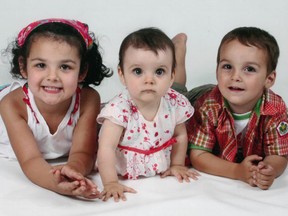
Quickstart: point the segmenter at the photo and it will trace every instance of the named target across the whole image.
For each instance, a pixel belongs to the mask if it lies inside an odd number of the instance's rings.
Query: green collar
[[[234,120],[245,120],[250,118],[252,112],[251,111],[244,114],[239,114],[231,113],[233,117]]]
[[[229,103],[225,97],[224,99],[224,106],[227,107],[227,108],[232,115],[235,120],[240,120],[247,119],[247,115],[249,115],[248,119],[250,117],[252,112],[250,112],[246,114],[241,116],[233,114],[233,113],[230,107]],[[262,100],[263,97],[260,97],[257,102],[254,108],[253,109],[253,110],[256,114],[259,118],[260,114],[261,106],[262,102],[263,98]]]

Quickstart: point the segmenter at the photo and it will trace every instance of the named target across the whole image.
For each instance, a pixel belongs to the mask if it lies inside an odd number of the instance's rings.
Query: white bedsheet
[[[136,194],[127,194],[127,201],[115,203],[112,199],[106,202],[99,200],[81,200],[56,194],[56,193],[43,189],[33,184],[25,177],[20,168],[17,161],[11,161],[0,158],[0,216],[20,216],[24,215],[35,216],[85,216],[95,215],[100,216],[132,216],[143,215],[148,216],[152,215],[167,216],[202,216],[216,216],[220,215],[235,216],[258,216],[288,216],[288,173],[287,168],[284,174],[277,179],[269,190],[264,191],[250,186],[242,182],[214,176],[202,173],[198,181],[193,181],[190,183],[178,183],[174,177],[170,177],[162,179],[158,176],[136,180],[126,180],[122,182],[132,187],[139,192]],[[94,174],[90,176],[100,187],[101,185],[99,174]]]

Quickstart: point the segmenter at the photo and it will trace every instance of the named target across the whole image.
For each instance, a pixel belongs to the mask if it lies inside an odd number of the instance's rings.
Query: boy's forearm
[[[264,158],[264,162],[268,164],[273,167],[276,173],[275,172],[276,176],[276,177],[280,176],[285,170],[287,166],[287,156],[285,157],[286,156],[273,155],[269,155],[271,156],[267,156]]]
[[[238,175],[237,174],[237,164],[235,163],[224,160],[212,154],[213,153],[197,150],[191,150],[190,155],[190,159],[193,167],[200,171],[210,174],[224,177],[234,179],[239,179]]]

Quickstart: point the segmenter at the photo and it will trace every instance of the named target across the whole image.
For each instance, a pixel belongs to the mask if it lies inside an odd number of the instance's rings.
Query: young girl
[[[135,193],[135,190],[119,183],[117,174],[129,179],[136,179],[141,176],[149,177],[160,173],[163,178],[169,175],[174,175],[181,182],[184,180],[188,182],[190,177],[196,179],[198,174],[188,169],[184,164],[187,147],[187,137],[185,121],[191,117],[194,111],[188,100],[184,96],[169,88],[174,81],[176,60],[175,59],[175,50],[173,42],[160,30],[153,28],[145,28],[132,33],[125,38],[120,48],[118,73],[122,82],[126,87],[126,89],[110,101],[101,111],[97,119],[100,124],[103,124],[99,136],[99,146],[97,164],[104,185],[104,189],[100,196],[106,202],[112,195],[115,201],[121,200],[126,200],[124,192],[130,192]]]
[[[30,180],[41,187],[64,195],[81,196],[85,198],[95,198],[99,196],[96,185],[86,177],[91,171],[95,161],[95,154],[97,145],[96,134],[96,118],[100,110],[100,96],[94,89],[90,88],[89,84],[99,85],[104,78],[111,76],[111,71],[102,64],[102,59],[95,41],[93,33],[89,33],[87,25],[78,21],[62,19],[47,19],[31,23],[20,32],[12,50],[12,68],[11,72],[14,77],[22,79],[11,84],[0,92],[0,112],[3,122],[0,117],[1,130],[0,135],[0,155],[9,158],[17,158],[24,173]],[[66,165],[51,166],[45,159],[52,159],[69,155]]]

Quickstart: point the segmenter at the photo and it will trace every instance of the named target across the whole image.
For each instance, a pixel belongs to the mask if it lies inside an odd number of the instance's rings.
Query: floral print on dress
[[[101,111],[97,119],[98,123],[103,123],[104,119],[108,119],[117,124],[125,128],[119,144],[116,150],[116,169],[119,174],[129,179],[136,179],[140,176],[153,176],[167,170],[170,166],[170,158],[172,146],[175,141],[171,141],[173,136],[176,125],[184,122],[190,118],[193,115],[194,109],[186,98],[186,97],[172,89],[169,89],[165,96],[162,97],[158,111],[153,121],[147,121],[139,111],[128,93],[127,88],[117,96],[112,99]]]

